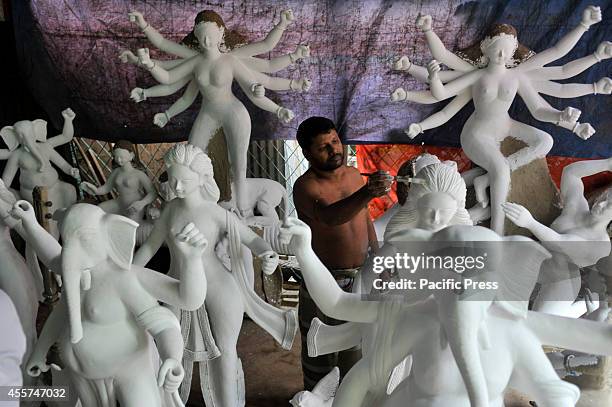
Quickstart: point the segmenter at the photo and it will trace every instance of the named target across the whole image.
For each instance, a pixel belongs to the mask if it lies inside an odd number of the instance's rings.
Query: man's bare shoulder
[[[314,171],[308,170],[299,177],[294,184],[293,189],[294,193],[297,192],[305,192],[311,190],[319,182]]]

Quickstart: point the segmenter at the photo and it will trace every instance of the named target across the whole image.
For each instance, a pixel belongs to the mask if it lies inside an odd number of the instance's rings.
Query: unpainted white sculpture
[[[161,50],[184,59],[178,66],[167,69],[151,60],[147,49],[138,50],[139,63],[148,70],[157,81],[164,85],[175,85],[180,88],[190,81],[190,85],[182,99],[183,110],[193,102],[198,90],[202,96],[202,105],[189,135],[189,142],[205,150],[217,129],[222,128],[227,141],[228,151],[235,185],[237,207],[242,212],[247,210],[246,176],[247,154],[251,128],[250,117],[245,107],[232,93],[231,86],[235,79],[246,95],[257,107],[276,114],[286,124],[294,118],[293,112],[275,103],[265,96],[265,89],[308,91],[312,83],[304,78],[298,81],[269,77],[261,72],[275,70],[266,61],[252,57],[271,51],[277,44],[286,28],[295,18],[290,10],[282,12],[280,21],[264,40],[241,46],[226,52],[224,40],[226,28],[222,19],[215,11],[207,10],[197,14],[189,43],[192,47],[173,42],[164,38],[146,22],[142,14],[137,12],[130,13],[130,19],[140,27],[151,43]],[[164,125],[175,112],[158,114],[155,119],[157,125]],[[299,51],[305,55],[310,52],[307,48]],[[288,58],[291,63],[294,59],[291,54]]]
[[[286,213],[287,197],[287,190],[278,182],[270,179],[262,178],[245,178],[248,202],[246,213],[245,222],[250,225],[271,225],[280,221],[276,208],[284,202],[284,209]],[[230,201],[220,202],[219,204],[226,209],[230,210],[236,208],[234,187],[232,190],[232,198]]]
[[[319,381],[312,391],[302,391],[298,393],[290,400],[290,404],[294,407],[331,407],[334,399],[335,394],[340,383],[340,371],[338,367],[334,367],[330,372]]]
[[[0,337],[0,348],[2,351],[2,358],[0,358],[0,386],[14,387],[23,385],[21,363],[27,349],[26,338],[20,324],[20,319],[11,299],[0,287],[0,315],[2,315],[3,329],[3,333]],[[1,404],[7,407],[19,407],[20,403],[18,399],[14,401],[6,401]]]
[[[125,217],[106,213],[98,207],[88,204],[76,204],[63,213],[60,225],[63,247],[37,223],[32,206],[25,201],[18,201],[11,212],[12,216],[21,220],[27,241],[33,246],[40,259],[54,271],[61,274],[63,281],[63,295],[47,320],[34,350],[27,364],[27,370],[34,377],[50,368],[45,357],[53,343],[59,343],[59,352],[82,404],[89,407],[114,405],[118,401],[123,406],[161,406],[159,386],[179,400],[177,390],[183,378],[184,372],[180,363],[183,353],[182,338],[178,321],[172,313],[157,303],[161,301],[190,309],[196,309],[203,303],[206,292],[206,281],[200,255],[208,242],[192,223],[172,233],[173,246],[183,254],[185,267],[189,268],[189,273],[182,273],[180,281],[153,271],[131,264],[137,223]],[[152,363],[149,334],[154,338],[162,363],[158,371]]]
[[[475,111],[465,124],[461,136],[461,145],[467,156],[475,163],[486,170],[488,174],[474,181],[478,184],[490,183],[491,209],[491,226],[497,233],[504,234],[504,216],[501,205],[507,199],[510,183],[510,172],[546,155],[552,147],[552,138],[545,132],[509,118],[508,110],[517,93],[521,96],[533,116],[540,121],[549,122],[570,130],[583,139],[588,139],[595,131],[588,123],[579,123],[580,110],[568,107],[562,111],[552,108],[538,93],[567,98],[578,97],[586,94],[609,93],[612,89],[612,80],[604,78],[594,84],[582,85],[571,84],[561,85],[551,80],[568,78],[576,75],[595,63],[612,56],[612,42],[601,43],[593,55],[569,63],[562,67],[543,67],[567,54],[591,25],[602,20],[600,7],[589,6],[584,10],[580,24],[559,41],[554,47],[537,54],[518,43],[516,28],[505,24],[496,24],[481,42],[470,47],[457,55],[448,51],[432,30],[432,20],[430,16],[419,17],[416,24],[425,32],[427,41],[434,58],[460,73],[442,73],[437,61],[432,61],[427,68],[431,91],[419,92],[407,92],[401,88],[395,90],[390,98],[394,101],[409,100],[419,103],[430,103],[455,97],[442,111],[419,123],[412,123],[406,133],[411,137],[415,137],[424,130],[442,125],[473,98]],[[503,156],[499,148],[501,141],[509,136],[527,143],[526,147],[507,157]],[[395,67],[407,70],[411,68],[409,59],[400,59]],[[417,67],[411,71],[422,77],[423,73]]]
[[[412,405],[423,407],[455,406],[460,407],[503,407],[503,392],[510,386],[521,390],[542,406],[574,406],[580,392],[576,386],[561,381],[542,350],[542,343],[600,354],[610,354],[612,335],[609,325],[583,320],[574,320],[527,311],[527,300],[506,301],[494,293],[474,293],[482,297],[478,300],[461,299],[450,290],[418,293],[424,300],[414,304],[401,300],[363,301],[360,295],[343,292],[331,284],[328,271],[310,248],[310,229],[298,219],[290,219],[288,228],[283,230],[283,237],[297,254],[305,279],[318,306],[328,315],[369,326],[370,338],[364,338],[364,358],[354,366],[344,379],[333,402],[333,407],[383,405],[389,407]],[[474,243],[480,241],[500,242],[506,240],[488,229],[476,226],[454,225],[433,233],[430,240],[451,245],[460,242]],[[521,273],[534,283],[532,268],[551,255],[526,237],[510,238],[526,242],[532,250],[524,251],[520,257],[513,253],[513,275],[499,281],[502,289]],[[398,388],[391,398],[387,397],[389,381],[393,379],[395,368],[402,365],[408,355],[412,355],[412,373],[403,387]],[[502,251],[497,259],[489,258],[493,265],[502,265],[509,260]],[[308,337],[316,345],[317,338]]]
[[[63,131],[61,135],[47,139],[47,121],[39,119],[31,121],[26,120],[17,122],[12,126],[5,126],[0,131],[0,135],[11,152],[2,175],[2,179],[7,187],[11,185],[17,172],[19,171],[20,193],[22,199],[33,202],[32,193],[34,188],[38,186],[47,187],[49,199],[53,204],[49,211],[68,207],[76,201],[76,191],[72,185],[59,180],[58,173],[51,164],[55,164],[66,174],[78,179],[79,175],[78,169],[71,166],[54,148],[70,142],[74,135],[73,121],[76,115],[70,108],[61,112],[64,119]],[[56,236],[55,224],[51,221],[51,226]]]
[[[574,302],[578,295],[581,285],[580,268],[594,265],[601,259],[610,255],[611,251],[610,239],[607,228],[612,220],[612,188],[608,189],[590,208],[584,193],[582,178],[606,171],[612,171],[612,158],[601,160],[592,160],[576,162],[565,167],[562,174],[561,184],[562,212],[549,227],[536,221],[526,208],[514,203],[504,203],[503,208],[506,216],[518,226],[526,228],[549,250],[553,253],[553,258],[543,264],[541,275],[542,286],[534,305],[534,310],[565,316],[580,316],[584,311],[583,307],[574,308]],[[576,305],[582,305],[582,301]]]
[[[390,219],[385,231],[384,240],[388,241],[395,232],[401,233],[407,228],[416,227],[419,218],[417,207],[417,201],[426,194],[432,192],[445,192],[449,194],[456,200],[457,210],[449,224],[459,224],[472,225],[469,212],[465,209],[466,191],[466,184],[462,177],[457,170],[457,164],[453,161],[447,161],[441,162],[436,156],[429,154],[422,154],[406,165],[413,165],[412,172],[416,178],[422,179],[424,183],[412,183],[407,191],[406,200],[400,207],[396,214]]]
[[[37,290],[36,282],[24,259],[14,246],[10,234],[10,228],[14,228],[22,234],[21,225],[11,217],[10,212],[17,199],[0,179],[0,231],[1,235],[0,242],[0,289],[4,291],[12,301],[16,309],[26,340],[26,351],[23,359],[27,361],[33,349],[37,338],[36,325],[36,320],[38,309],[38,299],[40,294]],[[32,383],[24,368],[23,380],[25,384]]]
[[[117,198],[105,201],[99,205],[105,212],[122,215],[140,223],[145,217],[145,209],[156,200],[157,194],[152,182],[148,177],[145,172],[134,167],[132,162],[135,156],[133,152],[133,146],[130,141],[120,140],[114,144],[112,151],[113,159],[118,166],[111,173],[106,183],[102,186],[98,187],[88,182],[81,182],[82,189],[92,195],[104,195],[109,193],[114,190],[117,191]]]
[[[183,361],[186,377],[181,389],[181,399],[187,400],[191,387],[191,377],[194,362],[199,362],[202,393],[207,405],[232,407],[244,404],[244,387],[241,364],[236,351],[236,345],[245,312],[256,323],[272,335],[283,348],[290,349],[297,329],[297,317],[294,310],[284,311],[264,302],[254,291],[249,281],[253,281],[252,276],[248,276],[243,262],[242,243],[263,261],[263,273],[272,274],[278,263],[278,256],[267,243],[241,222],[234,215],[217,204],[220,192],[214,180],[212,163],[207,155],[198,147],[191,144],[178,144],[169,150],[164,158],[167,168],[168,182],[176,198],[166,203],[161,215],[149,237],[135,255],[134,263],[144,265],[149,261],[164,241],[168,241],[173,231],[192,221],[210,243],[202,255],[209,289],[204,306],[193,312],[188,312],[180,307],[172,309],[180,318],[185,345],[185,355]],[[227,234],[229,242],[229,254],[231,261],[231,273],[214,253],[215,245]],[[170,276],[178,277],[179,272],[190,273],[182,264],[182,254],[169,245],[171,260]]]

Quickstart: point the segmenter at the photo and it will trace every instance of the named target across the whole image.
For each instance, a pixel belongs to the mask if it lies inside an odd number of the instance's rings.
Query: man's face
[[[320,134],[314,138],[310,147],[305,153],[305,156],[314,168],[325,171],[331,171],[336,169],[343,165],[344,161],[344,149],[336,130],[330,130],[328,133]]]

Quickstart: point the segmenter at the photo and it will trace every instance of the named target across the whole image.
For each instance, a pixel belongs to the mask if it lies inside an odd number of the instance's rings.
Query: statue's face
[[[194,34],[198,40],[202,48],[207,49],[212,48],[216,48],[220,45],[223,40],[224,30],[223,28],[218,26],[216,22],[201,22],[195,26],[194,30]]]
[[[313,140],[307,152],[306,157],[312,166],[320,170],[327,171],[331,171],[336,169],[343,165],[344,161],[344,151],[342,143],[336,131],[332,129],[327,133],[317,135]]]
[[[431,231],[437,231],[449,225],[456,213],[458,208],[457,203],[453,197],[448,194],[439,192],[435,192],[426,194],[417,201],[417,210],[419,217],[419,227]]]
[[[506,65],[511,62],[517,46],[517,39],[512,35],[506,34],[493,37],[493,38],[485,43],[484,40],[481,48],[483,53],[488,59],[490,64],[499,65]]]
[[[118,148],[117,148],[113,150],[113,158],[116,163],[120,166],[124,166],[127,162],[131,162],[132,161],[134,156],[132,152],[124,149]]]
[[[193,193],[198,193],[201,185],[199,173],[198,174],[185,165],[175,164],[168,168],[168,183],[175,196],[182,199]]]

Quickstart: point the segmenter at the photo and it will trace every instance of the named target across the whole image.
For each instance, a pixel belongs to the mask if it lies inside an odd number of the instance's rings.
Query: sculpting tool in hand
[[[417,178],[405,176],[392,176],[395,181],[398,182],[407,184],[412,183],[425,185],[426,181],[420,178]],[[365,176],[371,176],[376,174],[378,173],[360,173],[360,175]]]

